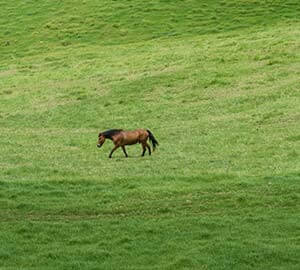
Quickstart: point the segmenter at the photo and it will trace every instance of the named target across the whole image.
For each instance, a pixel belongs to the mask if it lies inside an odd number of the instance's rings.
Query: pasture
[[[205,1],[112,1],[106,0],[64,1],[25,1],[14,3],[0,0],[0,254],[0,269],[251,269],[300,269],[300,237],[299,199],[300,183],[300,3],[295,0],[236,1],[231,0]],[[135,145],[127,148],[128,158],[118,149],[111,160],[107,157],[113,146],[109,140],[99,150],[96,146],[99,132],[112,128],[134,129],[149,128],[160,144],[151,156],[140,157],[142,147]]]

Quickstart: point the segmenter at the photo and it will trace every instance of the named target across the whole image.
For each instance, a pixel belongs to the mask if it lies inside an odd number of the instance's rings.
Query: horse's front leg
[[[114,151],[118,148],[119,148],[120,145],[115,145],[113,149],[112,149],[110,153],[109,158],[112,158],[112,155]]]
[[[126,157],[128,157],[127,153],[126,152],[125,146],[123,144],[122,149]]]

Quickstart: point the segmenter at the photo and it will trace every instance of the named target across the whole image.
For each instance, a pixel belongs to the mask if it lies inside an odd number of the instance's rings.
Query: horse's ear
[[[101,132],[100,132],[98,136],[99,137],[102,135]]]

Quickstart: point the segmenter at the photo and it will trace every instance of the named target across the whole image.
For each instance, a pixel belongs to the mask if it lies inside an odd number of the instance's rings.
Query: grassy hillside
[[[300,3],[296,1],[230,1],[137,1],[24,1],[16,3],[0,1],[0,243],[0,269],[299,269],[299,230],[300,90]],[[116,151],[113,159],[107,159],[113,144],[107,141],[100,150],[96,148],[98,131],[110,128],[150,128],[161,145],[152,156],[140,157],[141,149],[138,144],[127,149],[130,158],[124,158],[122,151]]]
[[[1,56],[7,59],[25,56],[29,56],[63,49],[68,46],[115,45],[133,43],[160,38],[181,37],[191,37],[206,34],[224,33],[236,30],[250,29],[257,31],[284,22],[291,25],[298,21],[300,11],[298,1],[294,0],[288,0],[283,3],[279,0],[266,0],[262,1],[248,0],[210,0],[206,1],[186,0],[160,0],[150,1],[133,0],[121,1],[105,0],[99,1],[91,0],[81,1],[77,0],[51,1],[21,1],[11,4],[1,0],[1,16],[0,20]]]

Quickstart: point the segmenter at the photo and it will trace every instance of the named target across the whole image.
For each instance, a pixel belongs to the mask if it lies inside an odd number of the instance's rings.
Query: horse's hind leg
[[[122,149],[126,157],[128,157],[128,156],[126,152],[125,146],[122,146]]]
[[[144,156],[146,151],[146,146],[143,142],[142,144],[143,152],[142,151],[142,156]]]
[[[147,143],[146,142],[146,146],[148,150],[149,154],[150,156],[151,154],[151,148],[149,144]]]

